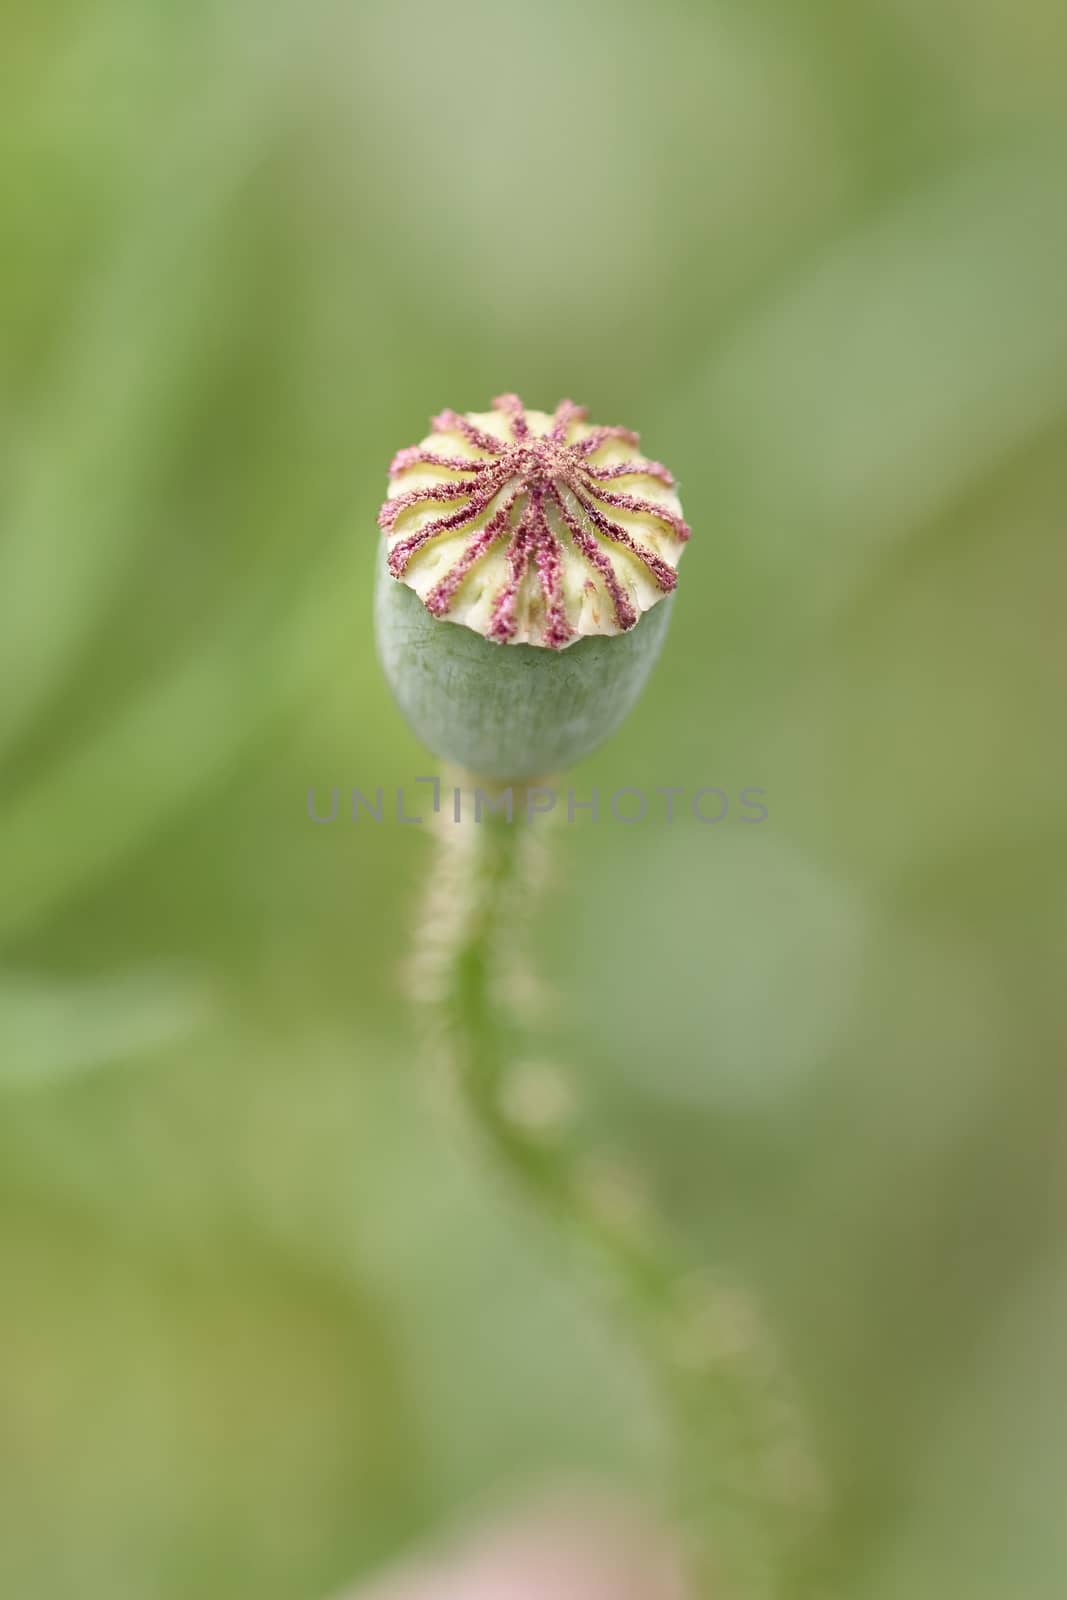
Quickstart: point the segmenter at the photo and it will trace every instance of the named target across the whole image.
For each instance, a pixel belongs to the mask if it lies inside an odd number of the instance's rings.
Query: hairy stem
[[[746,1296],[688,1265],[632,1176],[576,1139],[567,1124],[559,1079],[529,1076],[515,1000],[519,942],[545,871],[543,831],[528,824],[524,786],[481,783],[480,792],[499,809],[481,803],[476,817],[473,778],[456,779],[461,821],[451,800],[442,809],[436,860],[418,950],[419,991],[431,1023],[435,1057],[448,1065],[461,1112],[481,1147],[567,1240],[575,1257],[608,1296],[640,1352],[665,1422],[674,1464],[674,1509],[692,1543],[697,1592],[723,1600],[767,1600],[811,1589],[798,1583],[798,1547],[811,1520],[816,1484],[793,1405]],[[511,793],[511,821],[503,807]]]

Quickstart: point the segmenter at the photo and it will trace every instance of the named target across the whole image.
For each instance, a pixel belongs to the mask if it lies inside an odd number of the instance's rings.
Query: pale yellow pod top
[[[676,585],[676,568],[689,533],[669,470],[639,454],[637,435],[627,429],[590,425],[585,408],[564,399],[553,414],[526,410],[516,394],[497,397],[492,412],[461,415],[448,410],[433,419],[433,432],[420,444],[400,451],[391,464],[389,495],[379,515],[392,576],[412,589],[434,617],[463,625],[499,644],[525,643],[559,651],[584,636],[625,633]]]

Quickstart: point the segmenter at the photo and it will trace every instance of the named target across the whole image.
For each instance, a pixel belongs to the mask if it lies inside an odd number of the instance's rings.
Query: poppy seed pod
[[[584,756],[619,726],[646,681],[666,632],[679,557],[689,534],[668,469],[640,455],[637,435],[623,428],[590,426],[584,409],[564,400],[553,415],[525,409],[516,395],[504,395],[484,414],[440,413],[427,440],[396,455],[379,521],[383,534],[376,598],[376,627],[380,657],[391,688],[414,731],[437,754],[485,776],[518,780],[559,770]]]

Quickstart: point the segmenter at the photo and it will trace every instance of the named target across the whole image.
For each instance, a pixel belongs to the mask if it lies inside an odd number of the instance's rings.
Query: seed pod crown
[[[590,425],[585,408],[564,399],[553,414],[527,410],[516,394],[498,396],[491,412],[462,415],[447,409],[432,420],[433,432],[419,444],[400,451],[391,463],[389,493],[378,519],[386,539],[388,573],[414,591],[434,618],[464,625],[496,644],[530,644],[558,652],[586,636],[624,633],[675,587],[677,563],[690,534],[668,468],[640,454],[638,435],[624,428]]]

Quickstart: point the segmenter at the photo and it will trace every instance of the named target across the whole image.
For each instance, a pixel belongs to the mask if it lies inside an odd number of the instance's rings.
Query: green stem
[[[525,790],[513,784],[513,819],[485,808],[476,822],[471,793],[464,794],[465,821],[442,821],[430,903],[422,925],[424,986],[437,1052],[451,1067],[460,1105],[479,1143],[606,1284],[632,1333],[665,1416],[675,1467],[675,1510],[691,1540],[700,1589],[722,1600],[768,1600],[796,1592],[796,1541],[810,1520],[813,1476],[788,1394],[746,1299],[687,1266],[653,1209],[627,1183],[556,1129],[524,1115],[512,1092],[522,1059],[520,1031],[506,991],[515,946],[543,873],[536,862],[541,833],[525,821]],[[503,786],[481,783],[482,791],[499,797]]]

